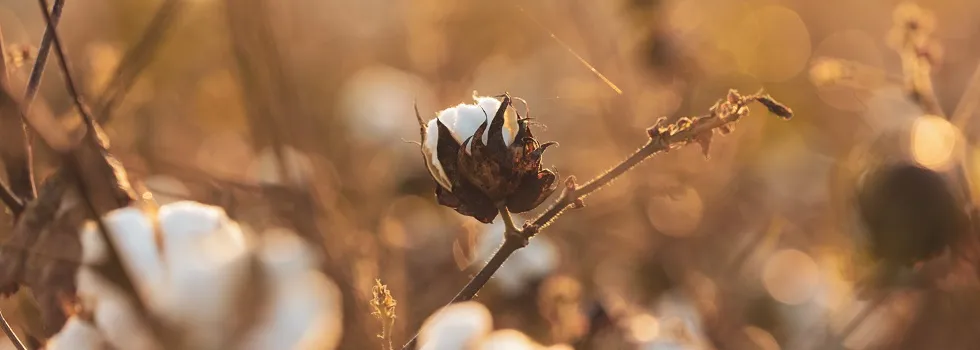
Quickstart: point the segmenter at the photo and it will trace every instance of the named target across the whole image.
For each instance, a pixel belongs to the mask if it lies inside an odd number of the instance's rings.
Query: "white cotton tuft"
[[[424,322],[419,337],[419,350],[454,350],[471,348],[492,330],[492,318],[488,309],[480,303],[473,301],[469,301],[449,305],[437,311]]]
[[[161,315],[174,322],[179,322],[190,330],[190,338],[196,342],[211,344],[222,341],[222,332],[217,331],[226,325],[228,320],[234,317],[236,298],[248,274],[250,266],[250,252],[242,232],[236,223],[230,220],[221,208],[190,202],[178,202],[161,207],[158,215],[163,236],[163,249],[166,266],[166,286],[161,294]]]
[[[262,236],[262,245],[255,248],[237,223],[229,219],[220,208],[192,202],[178,202],[162,206],[156,216],[148,216],[136,208],[124,208],[109,213],[103,219],[124,263],[150,312],[181,332],[187,342],[198,348],[221,348],[227,346],[227,336],[240,312],[237,303],[244,289],[261,288],[269,291],[256,324],[236,342],[246,349],[265,349],[283,347],[293,349],[331,349],[337,346],[342,333],[340,292],[336,285],[319,271],[316,253],[299,237],[287,230],[275,229]],[[155,350],[160,348],[138,316],[131,298],[113,285],[90,266],[105,259],[107,246],[91,223],[82,230],[83,262],[76,275],[77,293],[82,307],[93,315],[93,325],[115,349]],[[246,286],[254,262],[261,264],[263,286]],[[67,328],[62,330],[65,336],[75,330]],[[159,228],[160,240],[154,239]]]
[[[547,237],[539,235],[531,239],[526,247],[517,251],[506,261],[502,265],[494,275],[490,282],[498,286],[504,294],[513,295],[518,294],[533,282],[549,275],[557,268],[560,257],[557,247]],[[503,242],[505,227],[502,220],[488,225],[478,240],[478,261],[487,261]],[[483,267],[474,265],[474,269]]]
[[[66,322],[62,329],[54,336],[48,340],[45,346],[45,350],[100,350],[105,349],[108,345],[97,328],[93,325],[86,321],[82,320],[75,316],[71,316]]]

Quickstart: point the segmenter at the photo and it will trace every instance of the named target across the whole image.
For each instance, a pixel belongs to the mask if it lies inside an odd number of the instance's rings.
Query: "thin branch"
[[[136,288],[133,277],[125,267],[120,257],[118,248],[101,217],[101,213],[95,201],[95,193],[86,185],[83,158],[84,154],[77,149],[86,145],[57,145],[59,141],[46,138],[50,133],[68,134],[64,129],[38,133],[50,146],[62,156],[69,178],[74,179],[75,186],[87,209],[95,220],[101,237],[107,246],[107,257],[105,262],[96,267],[102,275],[126,293],[132,295],[134,309],[148,325],[156,340],[162,341],[173,341],[175,334],[171,334],[162,322],[148,312],[147,306]],[[47,25],[52,34],[52,39],[68,92],[75,102],[76,107],[88,126],[86,137],[98,150],[105,151],[98,139],[97,126],[81,99],[69,69],[64,51],[59,37],[53,25],[51,16],[47,11],[48,5],[46,0],[38,0]],[[103,161],[109,162],[104,155],[100,155]],[[111,182],[120,180],[114,178]]]
[[[0,181],[0,200],[16,215],[24,211],[24,205],[22,201],[18,198],[6,184]]]
[[[0,327],[14,345],[16,349],[21,350],[25,350],[27,349],[23,343],[18,337],[4,317],[0,312]]]
[[[47,0],[38,0],[45,20],[47,25],[47,31],[50,31],[52,40],[58,59],[65,83],[66,88],[76,107],[86,124],[92,137],[94,137],[95,129],[95,122],[88,110],[83,103],[81,95],[78,90],[68,66],[68,60],[62,44],[55,27],[52,16],[47,10],[49,6]]]
[[[54,36],[54,32],[59,24],[65,0],[55,0],[55,1],[50,13],[50,18],[51,26],[46,26],[42,39],[40,43],[35,61],[30,74],[23,102],[23,108],[28,111],[39,89],[40,85],[46,65],[48,56]]]
[[[743,96],[734,90],[730,90],[727,97],[719,101],[709,110],[709,114],[691,118],[682,118],[671,124],[666,124],[666,118],[662,118],[647,132],[650,137],[649,141],[619,164],[581,186],[576,185],[574,176],[565,180],[565,188],[559,198],[546,210],[535,219],[525,223],[521,229],[511,229],[513,222],[508,223],[509,214],[504,210],[500,212],[508,229],[503,243],[486,264],[449,303],[453,303],[471,300],[510,256],[516,251],[526,246],[531,238],[555,220],[568,208],[580,208],[584,206],[584,198],[607,185],[653,155],[692,143],[700,144],[706,155],[713,133],[717,130],[726,133],[730,132],[735,122],[749,114],[747,103],[760,102],[772,113],[784,119],[790,119],[793,113],[789,108],[777,102],[769,96],[761,93]],[[403,346],[403,350],[411,349],[416,343],[419,332]]]
[[[4,169],[10,182],[9,191],[20,201],[29,200],[34,197],[34,187],[30,146],[27,135],[27,131],[17,99],[11,92],[6,59],[6,50],[3,40],[2,33],[0,33],[0,90],[0,126],[0,156],[3,160]],[[20,212],[17,207],[10,207],[16,218],[20,216]]]

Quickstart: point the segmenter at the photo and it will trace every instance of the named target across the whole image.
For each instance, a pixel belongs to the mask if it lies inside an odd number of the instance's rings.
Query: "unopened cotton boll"
[[[472,301],[468,301],[449,305],[437,311],[424,322],[419,336],[418,349],[423,350],[449,350],[470,349],[475,345],[492,330],[492,318],[488,309],[480,303]]]

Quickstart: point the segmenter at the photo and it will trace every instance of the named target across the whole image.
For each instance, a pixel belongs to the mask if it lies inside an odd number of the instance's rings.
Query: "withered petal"
[[[492,201],[485,195],[473,186],[464,180],[462,180],[454,183],[454,191],[449,191],[437,185],[436,192],[437,200],[439,204],[452,208],[459,213],[463,215],[472,217],[484,223],[492,223],[498,212],[496,207]]]
[[[543,144],[542,144],[532,151],[530,155],[531,158],[536,161],[540,161],[544,151],[549,147],[558,145],[558,143],[554,141],[550,141]]]
[[[507,207],[511,212],[518,213],[529,211],[537,207],[553,193],[557,187],[558,181],[558,175],[552,170],[546,169],[539,172],[526,174],[516,191],[506,200]]]
[[[484,149],[486,145],[482,143],[482,138],[486,130],[487,126],[487,120],[485,120],[477,129],[472,137],[473,141],[473,145],[471,145],[471,154],[482,153],[483,147]],[[466,147],[464,144],[464,149]]]
[[[518,119],[517,123],[518,125],[518,129],[515,138],[515,142],[528,138],[533,138],[530,129],[527,124],[530,118]]]
[[[510,96],[504,95],[502,102],[495,115],[489,128],[488,140],[487,145],[489,148],[491,153],[496,153],[500,152],[507,147],[507,146],[503,138],[503,128],[505,124],[505,115],[507,110],[510,106],[511,102]]]
[[[439,129],[436,151],[436,156],[446,175],[451,180],[458,177],[457,166],[457,156],[461,147],[456,141],[452,133],[441,121],[437,119],[437,125]]]

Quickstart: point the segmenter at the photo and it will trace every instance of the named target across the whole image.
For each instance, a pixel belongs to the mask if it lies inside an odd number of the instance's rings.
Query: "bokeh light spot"
[[[911,140],[911,149],[914,160],[922,166],[934,170],[946,169],[951,163],[958,140],[960,136],[958,129],[942,117],[928,115],[918,118],[913,122]]]
[[[785,304],[795,305],[803,303],[809,300],[820,280],[818,267],[814,260],[804,252],[793,249],[786,249],[777,252],[768,259],[763,269],[762,282],[767,292],[776,300]]]

